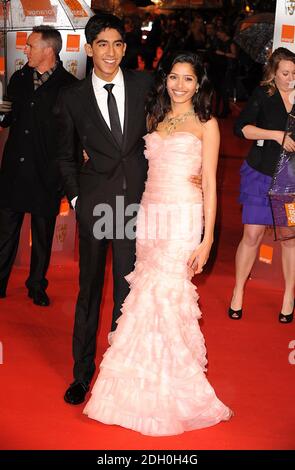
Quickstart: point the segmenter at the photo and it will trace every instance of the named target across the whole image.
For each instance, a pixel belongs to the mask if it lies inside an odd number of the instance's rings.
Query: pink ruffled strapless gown
[[[178,132],[164,138],[155,132],[146,136],[146,148],[145,155],[149,162],[148,177],[138,216],[137,227],[136,263],[134,271],[126,277],[132,289],[125,301],[112,344],[106,352],[100,367],[100,372],[92,390],[92,395],[83,412],[91,418],[107,424],[116,424],[151,436],[177,435],[185,431],[207,427],[230,418],[232,411],[217,398],[205,375],[207,361],[204,339],[197,322],[201,315],[197,302],[198,298],[195,287],[191,282],[191,271],[186,265],[191,252],[200,244],[203,222],[202,193],[189,180],[190,176],[201,173],[201,141],[189,132]]]

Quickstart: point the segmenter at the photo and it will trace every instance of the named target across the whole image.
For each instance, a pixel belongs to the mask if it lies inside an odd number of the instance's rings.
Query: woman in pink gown
[[[146,146],[145,155],[149,162],[148,176],[137,219],[136,265],[134,271],[127,276],[131,289],[122,309],[122,313],[111,345],[104,355],[99,374],[84,412],[88,416],[103,423],[119,425],[151,436],[176,435],[185,431],[211,426],[223,420],[228,420],[232,413],[216,396],[205,375],[207,361],[204,340],[197,321],[201,316],[197,301],[198,296],[190,278],[196,273],[200,273],[208,258],[212,244],[216,210],[216,171],[219,147],[219,132],[216,120],[211,117],[211,89],[205,72],[197,56],[191,53],[177,53],[162,61],[157,73],[154,91],[148,104],[148,123],[149,133],[145,137]],[[202,190],[190,181],[190,176],[202,173]]]

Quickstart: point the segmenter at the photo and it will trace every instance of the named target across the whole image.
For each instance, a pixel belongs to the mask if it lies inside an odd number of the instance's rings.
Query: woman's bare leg
[[[282,307],[281,313],[285,315],[292,313],[294,304],[294,297],[295,275],[295,239],[291,239],[281,242],[282,254],[282,266],[285,283],[285,288]]]
[[[236,254],[236,277],[231,304],[231,308],[234,310],[238,310],[242,308],[245,283],[248,278],[256,258],[258,249],[265,231],[265,225],[244,224],[244,228],[243,237],[238,247]]]

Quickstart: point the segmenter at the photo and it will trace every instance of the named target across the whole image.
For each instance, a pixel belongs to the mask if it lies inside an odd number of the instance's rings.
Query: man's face
[[[28,61],[28,65],[31,67],[36,68],[40,67],[41,64],[47,60],[48,46],[44,40],[43,42],[41,33],[34,32],[29,35],[24,51],[27,57]]]
[[[85,44],[85,50],[88,56],[93,58],[94,68],[95,74],[102,79],[110,82],[116,76],[122,59],[125,53],[126,46],[120,34],[117,30],[108,28],[98,34],[92,44]]]

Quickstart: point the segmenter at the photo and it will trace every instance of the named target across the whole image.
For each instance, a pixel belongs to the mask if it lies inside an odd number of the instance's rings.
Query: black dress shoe
[[[281,313],[279,313],[279,322],[282,323],[289,323],[293,321],[293,313],[286,315],[285,315]]]
[[[228,314],[231,319],[237,320],[242,318],[242,309],[236,310],[234,310],[230,307],[228,310]]]
[[[294,303],[292,312],[291,313],[286,315],[282,313],[279,313],[279,322],[282,323],[291,323],[293,320],[295,305],[295,300],[294,298]]]
[[[68,404],[77,405],[83,403],[85,400],[85,396],[89,389],[89,387],[87,384],[80,382],[75,382],[70,385],[70,386],[66,391],[65,396],[64,394],[64,399]]]
[[[6,292],[5,291],[1,291],[0,289],[0,298],[5,298],[6,296]]]
[[[50,302],[50,300],[45,291],[43,290],[34,290],[30,289],[28,292],[28,296],[32,299],[33,299],[33,303],[36,305],[46,307],[44,306],[49,306]]]

